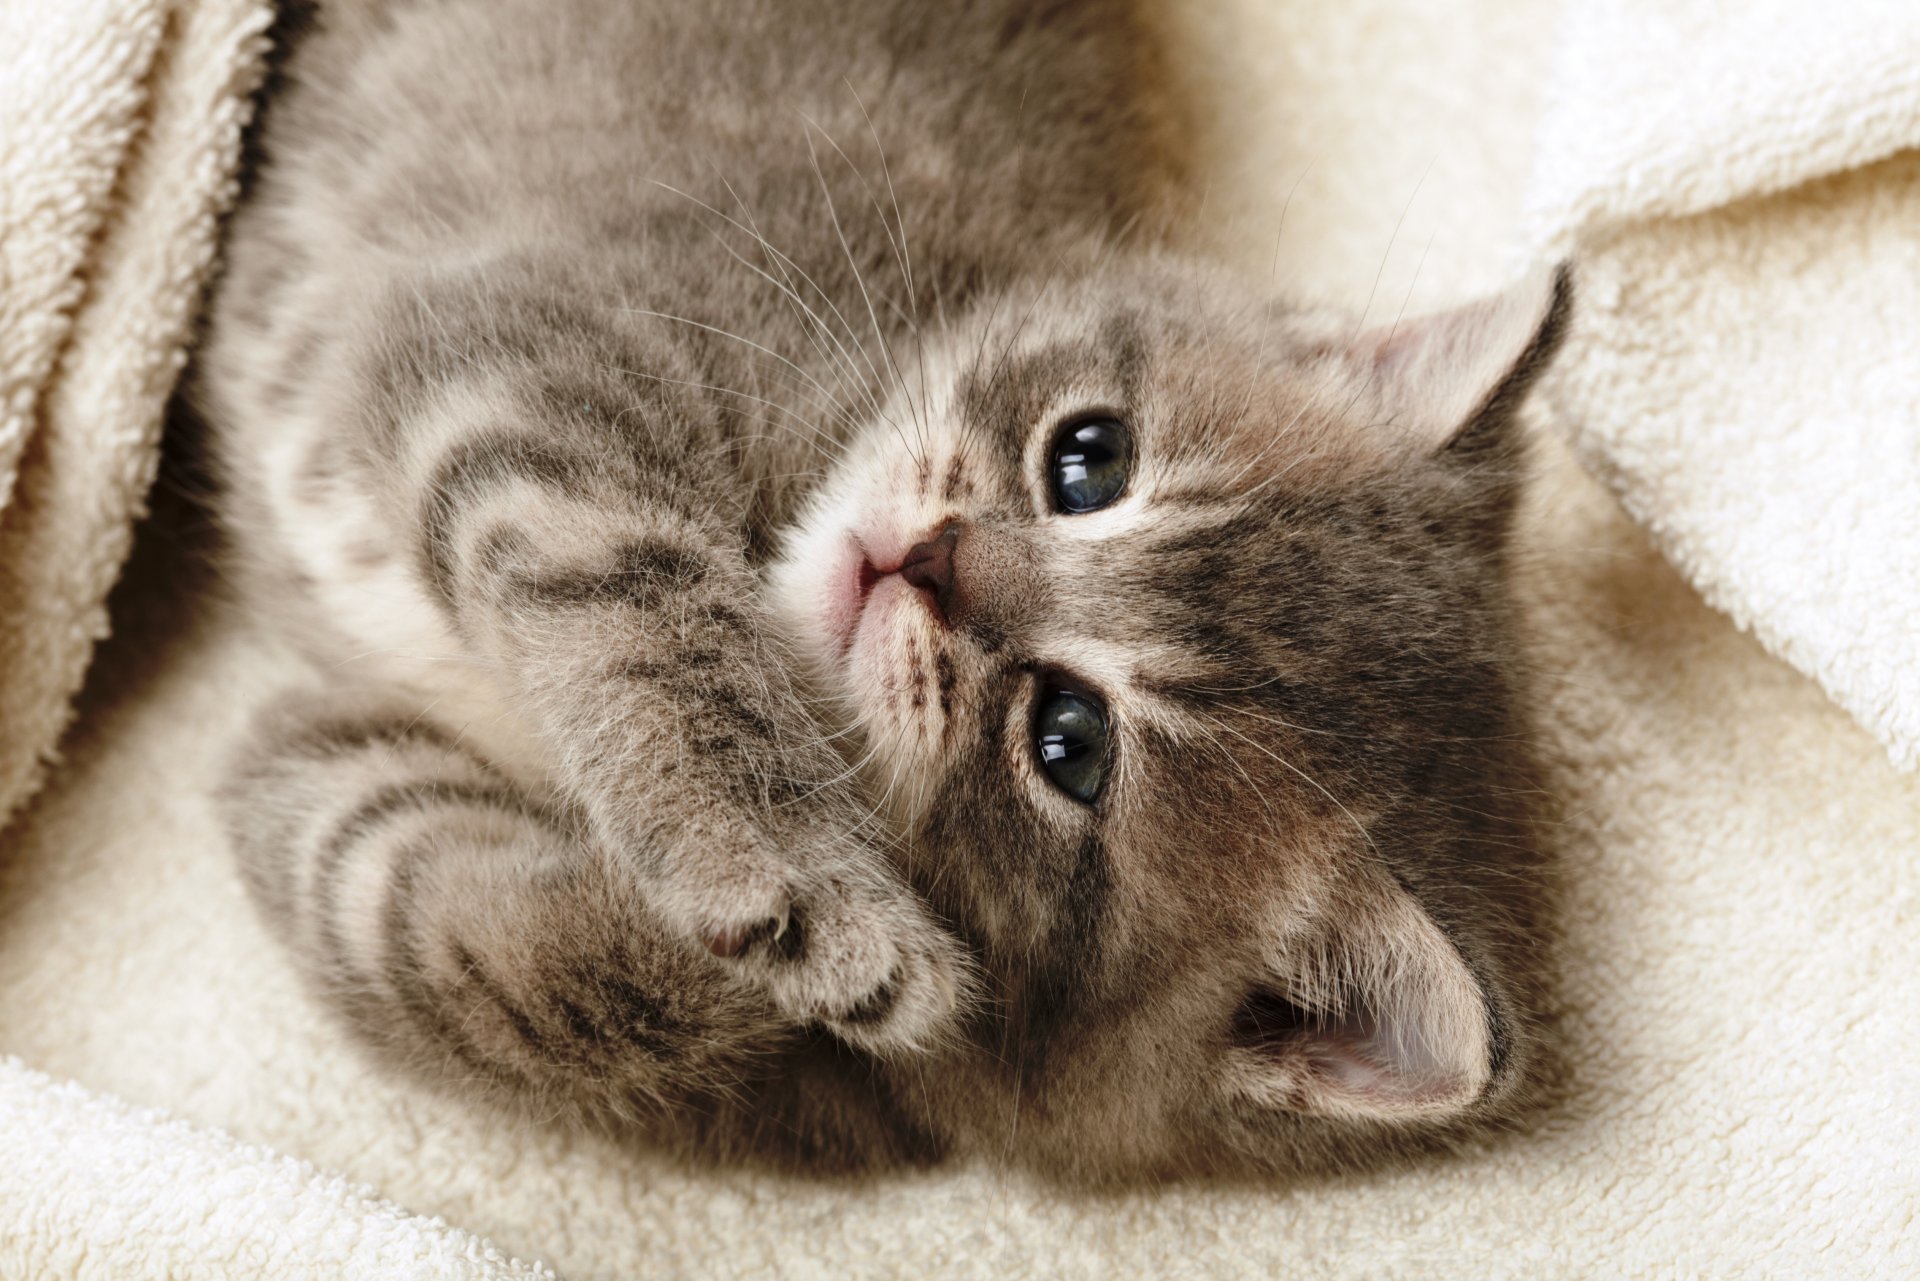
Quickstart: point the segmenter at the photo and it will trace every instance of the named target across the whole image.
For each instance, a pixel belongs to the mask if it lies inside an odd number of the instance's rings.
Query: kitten
[[[240,593],[314,655],[314,679],[262,712],[222,798],[252,897],[319,993],[371,1045],[419,1070],[546,1114],[625,1119],[691,1151],[848,1167],[983,1153],[1078,1179],[1339,1165],[1470,1132],[1516,1111],[1537,1065],[1537,849],[1505,562],[1522,456],[1512,416],[1566,318],[1565,280],[1541,277],[1464,311],[1367,333],[1288,308],[1164,246],[1181,185],[1152,35],[1126,0],[746,0],[716,9],[668,0],[368,0],[321,6],[262,133],[266,166],[234,224],[195,391],[216,438]]]

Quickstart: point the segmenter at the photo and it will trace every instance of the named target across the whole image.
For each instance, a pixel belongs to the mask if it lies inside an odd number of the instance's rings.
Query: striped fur
[[[451,1073],[539,1111],[588,1108],[643,1117],[668,1111],[703,1089],[726,1089],[750,1062],[779,1045],[782,1024],[765,1000],[674,943],[662,923],[561,803],[514,785],[405,699],[337,689],[290,695],[266,712],[223,797],[234,813],[248,816],[235,832],[250,891],[325,994],[388,1053]]]
[[[236,222],[194,393],[214,432],[239,595],[313,654],[316,683],[263,710],[222,798],[251,893],[322,998],[389,1058],[541,1114],[620,1119],[695,1150],[851,1165],[986,1153],[1081,1177],[1346,1163],[1464,1134],[1513,1114],[1537,1073],[1539,858],[1504,576],[1506,530],[1523,464],[1510,419],[1565,320],[1565,286],[1543,281],[1460,315],[1357,341],[1338,320],[1284,309],[1161,244],[1181,205],[1152,33],[1129,0],[742,0],[719,11],[669,0],[344,0],[320,5],[261,134],[266,162]],[[1031,706],[1050,671],[1100,690],[1118,729],[1114,783],[1092,808],[1050,789],[1032,759]],[[1066,519],[1048,505],[1044,454],[1059,422],[1094,409],[1131,422],[1140,453],[1127,495],[1109,510]],[[860,573],[949,528],[956,584],[940,611],[890,571],[865,595]]]

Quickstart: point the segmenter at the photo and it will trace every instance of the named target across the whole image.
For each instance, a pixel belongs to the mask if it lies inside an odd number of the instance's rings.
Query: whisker
[[[875,418],[887,419],[884,408],[847,349],[848,342],[857,346],[871,371],[872,364],[853,326],[832,296],[787,253],[773,245],[760,230],[758,220],[732,183],[723,175],[717,175],[747,221],[746,230],[767,254],[770,262],[781,274],[780,285],[793,305],[813,321],[807,337],[817,353],[834,368],[836,378],[844,385],[849,378]],[[838,331],[802,299],[794,282],[796,273],[826,307],[839,325]],[[821,337],[833,344],[831,353],[821,346]]]
[[[734,397],[775,409],[786,415],[808,435],[808,439],[830,457],[844,445],[788,405],[735,388],[688,379],[683,379],[609,365],[602,366],[613,372],[626,376],[648,379],[671,385],[677,385]],[[771,426],[777,425],[765,416],[755,416],[752,420]],[[836,407],[836,413],[840,420],[852,426],[852,420]],[[774,436],[742,438],[775,440]],[[621,416],[634,410],[623,410]],[[819,410],[826,407],[815,405]]]
[[[1380,852],[1369,831],[1356,815],[1328,789],[1300,768],[1265,746],[1229,726],[1216,721],[1211,722],[1265,755],[1309,784],[1344,814],[1377,857]]]
[[[750,348],[767,355],[806,379],[809,383],[830,399],[833,395],[812,374],[790,359],[751,339],[720,327],[669,313],[639,308],[618,308],[625,313],[651,317],[682,324],[737,341]]]
[[[813,131],[817,129],[838,152],[838,145],[818,123],[803,115],[809,127],[806,134],[809,155],[838,240],[868,313],[871,326],[896,388],[904,387],[890,345],[880,326],[870,293],[847,239],[831,191],[819,162],[818,152],[813,140]],[[921,435],[922,450],[914,454],[915,460],[923,470],[930,464],[924,450],[925,440]],[[913,408],[912,399],[908,396],[909,408]],[[902,432],[902,444],[907,443]]]
[[[881,407],[834,330],[798,293],[787,270],[790,258],[771,244],[760,231],[743,199],[723,175],[716,175],[748,219],[745,225],[698,197],[665,183],[655,182],[658,187],[683,198],[747,235],[761,247],[786,279],[780,280],[747,259],[712,229],[708,229],[734,259],[782,292],[802,323],[802,330],[817,354],[826,363],[845,391],[848,373],[852,375],[854,393],[866,401],[869,409],[878,418],[882,413]],[[845,327],[846,321],[832,301],[805,271],[801,275],[823,299]],[[819,343],[822,336],[833,343],[835,351],[830,353]]]
[[[851,82],[842,78],[862,115],[880,161],[889,199],[893,209],[896,235],[890,233],[908,299],[910,318],[902,317],[916,337],[913,350],[918,372],[923,414],[931,414],[925,399],[929,392],[925,362],[925,342],[920,340],[920,311],[908,235],[889,161],[877,128],[861,96]],[[877,198],[874,203],[883,228],[887,225],[884,212],[878,209]],[[898,315],[898,306],[889,301]]]

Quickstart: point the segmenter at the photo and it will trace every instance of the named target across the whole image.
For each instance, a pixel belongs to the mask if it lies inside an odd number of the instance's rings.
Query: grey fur
[[[848,1166],[981,1153],[1081,1178],[1343,1164],[1467,1133],[1516,1111],[1536,1074],[1538,854],[1503,557],[1521,459],[1510,416],[1565,320],[1563,281],[1423,332],[1356,343],[1334,320],[1287,311],[1160,244],[1179,207],[1171,120],[1144,20],[1125,0],[748,0],[717,9],[658,0],[400,0],[324,6],[269,114],[263,172],[235,223],[195,393],[215,431],[242,594],[310,647],[322,676],[265,711],[223,795],[250,889],[319,991],[367,1041],[416,1067],[543,1113],[619,1119],[694,1150]],[[903,612],[866,658],[835,654],[816,617],[841,516],[866,503],[956,528],[951,616]],[[1093,810],[1046,791],[1023,733],[1037,672],[1100,682],[1120,729],[1115,785]],[[1095,407],[1127,417],[1141,439],[1140,481],[1127,509],[1071,527],[1045,509],[1038,464],[1059,416]]]

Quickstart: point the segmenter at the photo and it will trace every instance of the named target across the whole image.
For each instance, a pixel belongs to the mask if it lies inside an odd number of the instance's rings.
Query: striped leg
[[[850,1043],[881,1052],[926,1045],[950,1017],[966,985],[963,952],[884,858],[840,758],[792,684],[792,659],[771,641],[746,549],[746,481],[716,406],[688,389],[708,382],[697,356],[659,330],[609,307],[583,309],[577,293],[519,279],[503,269],[480,277],[429,276],[396,292],[378,328],[391,345],[371,382],[396,389],[398,409],[374,421],[364,477],[393,517],[397,539],[415,548],[421,590],[477,655],[509,675],[556,771],[601,844],[624,864],[667,929],[723,958],[794,1022],[821,1021]],[[467,356],[455,374],[429,355],[451,347]],[[630,369],[665,371],[672,377],[629,377]]]
[[[392,1056],[539,1110],[644,1117],[735,1088],[750,1061],[791,1038],[772,1007],[712,958],[668,934],[625,877],[575,835],[567,816],[515,787],[403,700],[339,692],[289,696],[262,715],[221,798],[250,892],[272,928],[292,945],[304,974],[362,1035]]]

